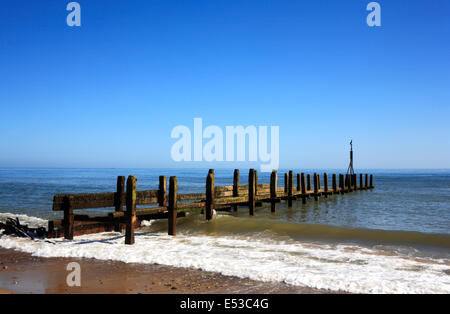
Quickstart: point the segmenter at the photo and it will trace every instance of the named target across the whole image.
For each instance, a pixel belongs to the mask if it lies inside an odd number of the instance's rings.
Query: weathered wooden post
[[[365,174],[365,189],[368,189],[368,174]]]
[[[355,174],[353,174],[354,191],[357,191],[358,190],[357,185],[357,175]]]
[[[74,224],[73,203],[73,196],[65,196],[64,199],[63,203],[64,209],[64,238],[67,240],[73,240],[74,232]]]
[[[175,236],[176,234],[176,229],[177,207],[177,197],[178,191],[177,180],[176,176],[172,176],[170,177],[169,186],[169,194],[168,215],[168,235]]]
[[[239,169],[235,169],[234,171],[233,180],[233,197],[238,197],[239,195]],[[234,211],[238,211],[238,205],[233,205],[233,207]]]
[[[257,170],[254,170],[255,176],[255,196],[257,195],[258,189],[258,174]]]
[[[117,182],[115,198],[115,212],[121,212],[123,211],[123,207],[124,205],[122,196],[125,192],[125,176],[118,176],[117,178]],[[121,225],[117,223],[117,224],[114,225],[114,229],[117,233],[121,231]],[[112,221],[115,218],[111,218]]]
[[[122,196],[125,191],[125,176],[118,176],[117,179],[117,187],[115,197],[115,212],[121,212],[123,211],[123,207]]]
[[[127,219],[125,239],[125,244],[130,245],[135,243],[134,231],[134,227],[136,220],[136,197],[137,181],[136,176],[129,175],[127,179],[126,194],[126,215]]]
[[[349,187],[348,189],[349,184],[348,180],[349,182],[348,174],[346,174],[345,177],[344,185],[345,187],[345,192],[347,192],[345,193],[350,192]]]
[[[293,184],[294,186],[293,177],[293,172],[291,169],[289,172],[288,193],[288,207],[292,207],[293,203]]]
[[[324,193],[326,199],[328,196],[328,174],[326,173],[324,173]]]
[[[210,169],[207,176],[206,185],[206,203],[205,214],[206,220],[211,220],[213,217],[214,204],[215,196],[215,177],[214,170]]]
[[[346,174],[346,192],[352,192],[351,183],[351,175]]]
[[[343,174],[339,174],[339,182],[340,194],[344,194],[345,193],[344,184],[344,176]]]
[[[307,191],[310,191],[311,189],[311,175],[309,174],[307,174]]]
[[[302,198],[302,203],[305,204],[306,202],[306,186],[305,173],[301,173],[301,182]]]
[[[301,176],[299,172],[297,175],[297,191],[300,192],[301,190]]]
[[[321,174],[317,173],[318,188],[320,194],[321,183],[320,179],[320,175]]]
[[[271,174],[270,184],[270,188],[271,206],[271,212],[275,212],[276,210],[277,189],[277,171],[275,170],[273,170]]]
[[[370,177],[370,187],[371,189],[374,188],[373,181],[373,174],[371,174]]]
[[[361,172],[359,176],[360,177],[359,180],[360,185],[359,186],[359,190],[363,190],[364,188],[363,179],[363,175]]]
[[[167,202],[166,196],[167,192],[167,183],[166,176],[159,176],[159,180],[158,199],[158,205],[161,207],[166,206]]]
[[[318,174],[316,173],[314,173],[314,197],[315,201],[318,201],[319,197],[318,192]]]
[[[337,191],[337,176],[338,175],[334,174],[332,176],[332,183],[333,193],[336,193]]]
[[[256,194],[255,187],[255,182],[256,178],[255,175],[255,171],[254,169],[250,169],[249,173],[248,186],[249,190],[248,191],[249,214],[251,216],[255,215],[254,214],[255,206],[255,198]]]
[[[285,173],[284,178],[284,192],[286,196],[288,193],[288,188],[289,184],[288,179],[288,173]]]

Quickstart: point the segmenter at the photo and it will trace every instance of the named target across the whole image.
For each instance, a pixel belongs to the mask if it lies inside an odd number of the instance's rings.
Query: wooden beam
[[[272,201],[271,202],[271,212],[275,212],[276,210],[276,204],[275,200],[277,197],[277,171],[275,170],[273,170],[271,174],[270,185],[270,196]]]
[[[135,244],[134,231],[136,219],[136,197],[137,181],[136,176],[129,175],[127,180],[126,193],[126,213],[127,221],[125,239],[125,244],[130,245]]]
[[[249,208],[249,215],[252,216],[254,215],[255,205],[256,205],[255,202],[256,195],[255,184],[256,177],[255,176],[255,171],[254,169],[250,169],[249,174],[249,180],[248,178],[249,186],[248,200]]]
[[[122,196],[125,192],[125,176],[118,176],[117,179],[117,185],[115,197],[115,212],[123,212],[123,208],[124,204]],[[114,229],[114,231],[119,232],[121,232],[122,228],[120,224],[115,224]]]
[[[235,169],[234,171],[233,178],[233,197],[238,197],[239,195],[239,169]],[[233,208],[233,209],[235,212],[238,211],[238,205],[234,205]]]
[[[318,183],[318,174],[316,173],[314,173],[314,197],[315,201],[318,201],[319,197],[318,190],[319,190]]]
[[[115,211],[118,212],[123,211],[124,201],[123,203],[122,196],[125,191],[125,176],[118,176],[117,179],[117,187],[115,197]]]
[[[292,170],[290,170],[289,173],[288,190],[288,207],[292,207],[293,203],[293,187],[294,183],[293,178],[294,175]]]
[[[73,240],[74,232],[74,220],[73,207],[72,202],[73,204],[73,196],[67,195],[64,199],[64,206],[63,204],[64,212],[64,238],[67,240]]]
[[[324,173],[324,193],[326,199],[328,196],[328,174],[326,173]]]
[[[336,174],[333,174],[332,177],[332,185],[333,193],[336,193],[337,191],[337,178]]]
[[[305,204],[306,202],[306,186],[305,177],[305,173],[301,173],[301,182],[302,198],[302,203]]]
[[[371,189],[374,188],[373,181],[373,174],[371,174],[370,177],[370,187]]]
[[[177,207],[177,199],[178,189],[177,180],[176,176],[172,176],[170,177],[169,186],[169,194],[168,215],[168,235],[175,236],[176,234],[176,229]]]
[[[214,204],[215,196],[215,187],[214,189],[215,183],[215,177],[214,170],[211,169],[208,174],[207,176],[206,183],[206,203],[205,214],[206,220],[211,220],[213,217]]]
[[[161,207],[166,206],[167,200],[166,202],[167,194],[167,181],[166,176],[159,176],[159,180],[158,197],[158,205]]]
[[[289,181],[288,174],[289,173],[285,173],[284,176],[284,194],[287,195],[288,193],[288,188],[289,184],[288,179]]]
[[[310,191],[311,189],[311,174],[307,174],[307,191]]]

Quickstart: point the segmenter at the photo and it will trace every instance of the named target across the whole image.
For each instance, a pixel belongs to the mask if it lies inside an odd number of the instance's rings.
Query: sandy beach
[[[233,277],[224,276],[216,273],[193,269],[169,267],[160,265],[137,264],[89,259],[63,258],[44,258],[32,256],[31,254],[0,248],[0,293],[50,293],[54,294],[77,293],[117,293],[121,294],[134,293],[176,294],[191,293],[210,294],[223,293],[227,294],[240,293],[275,294],[280,293],[299,294],[336,293],[332,291],[315,289],[307,287],[292,286],[281,283],[268,283]],[[69,287],[66,283],[66,277],[69,273],[66,269],[67,264],[71,262],[78,262],[81,267],[81,287]]]

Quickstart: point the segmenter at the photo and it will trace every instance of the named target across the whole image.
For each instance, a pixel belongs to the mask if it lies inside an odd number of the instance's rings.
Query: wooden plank
[[[66,196],[72,196],[72,205],[74,210],[81,209],[92,209],[110,207],[115,207],[117,198],[118,198],[117,193],[111,192],[109,193],[91,193],[69,194],[58,194],[54,195],[53,204],[53,210],[56,211],[63,210],[63,203]],[[136,200],[136,205],[144,205],[149,204],[158,203],[158,190],[150,190],[146,191],[137,191]],[[124,192],[120,200],[123,205],[125,202],[126,196]]]
[[[54,195],[53,202],[53,210],[55,211],[64,210],[64,201],[65,197],[70,196],[72,200],[72,209],[81,209],[111,207],[115,205],[115,193],[111,192],[112,193],[92,193],[70,194],[58,194]]]
[[[233,186],[216,186],[215,189],[216,194],[218,192],[232,192],[233,190]]]
[[[177,197],[178,191],[177,180],[176,176],[172,176],[170,177],[169,186],[169,194],[168,215],[168,235],[175,236],[176,234],[176,229],[177,207]]]
[[[199,200],[207,198],[205,193],[192,193],[190,194],[178,194],[178,201],[195,200]]]
[[[205,212],[206,220],[211,220],[213,217],[213,215],[215,195],[214,190],[215,192],[214,186],[215,178],[214,171],[210,170],[207,176],[206,185],[206,207]]]
[[[160,213],[167,212],[167,206],[160,207],[158,206],[156,207],[144,208],[136,209],[136,211],[135,212],[137,217],[144,215],[147,215]],[[116,212],[112,213],[109,213],[108,215],[114,218],[126,217],[126,212]]]
[[[146,205],[159,203],[159,190],[148,190],[146,191],[137,191],[136,194],[136,205]]]
[[[200,201],[202,202],[198,202],[182,204],[178,203],[177,206],[177,207],[179,210],[182,209],[185,211],[198,209],[202,209],[206,207],[206,201]]]
[[[237,196],[239,197],[234,197],[216,198],[215,200],[215,204],[216,206],[221,205],[226,205],[243,204],[248,202],[249,198],[248,196]]]
[[[129,175],[127,180],[126,195],[126,215],[127,221],[125,239],[125,244],[130,245],[135,244],[134,233],[134,225],[136,221],[136,201],[137,195],[136,191],[137,187],[137,183],[136,176]]]

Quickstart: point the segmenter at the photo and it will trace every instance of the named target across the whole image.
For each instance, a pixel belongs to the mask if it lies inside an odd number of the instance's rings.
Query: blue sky
[[[66,23],[66,1],[27,1],[3,0],[0,8],[0,167],[210,167],[208,163],[176,163],[170,160],[170,149],[175,140],[170,138],[171,129],[178,125],[193,126],[193,118],[202,117],[204,125],[232,126],[237,125],[280,125],[280,166],[298,168],[345,168],[348,162],[348,141],[353,138],[356,168],[450,168],[450,21],[450,2],[446,0],[420,1],[379,1],[382,11],[382,27],[369,28],[366,23],[368,1],[280,1],[218,0],[172,1],[80,1],[82,27],[69,27]]]

